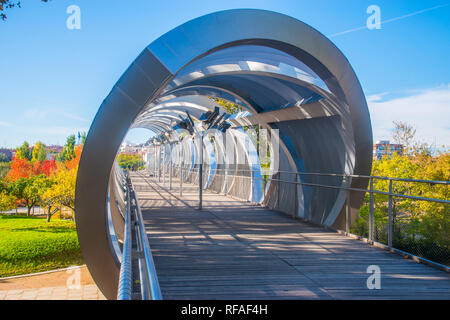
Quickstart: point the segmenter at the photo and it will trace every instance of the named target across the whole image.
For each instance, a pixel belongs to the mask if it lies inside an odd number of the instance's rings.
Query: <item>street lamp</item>
[[[172,181],[173,169],[172,156],[173,146],[174,141],[171,141],[172,131],[167,131],[164,133],[167,143],[168,141],[169,147],[169,189],[171,192],[172,188]]]
[[[156,170],[156,162],[159,162],[158,163],[158,182],[162,181],[161,180],[161,146],[160,148],[161,143],[159,138],[155,137],[153,140],[153,142],[155,146],[155,172]],[[158,151],[159,149],[159,152],[158,161],[156,161],[156,146],[159,146]]]
[[[201,120],[206,127],[206,129],[200,132],[196,129],[193,121],[188,111],[185,111],[187,117],[185,118],[180,117],[181,121],[173,129],[186,129],[194,138],[194,133],[200,137],[200,150],[199,179],[199,210],[203,209],[202,208],[203,176],[203,142],[204,136],[206,136],[211,129],[216,129],[224,133],[232,125],[226,121],[230,115],[225,112],[220,115],[219,107],[215,107],[214,111],[208,111],[200,116],[199,120]]]

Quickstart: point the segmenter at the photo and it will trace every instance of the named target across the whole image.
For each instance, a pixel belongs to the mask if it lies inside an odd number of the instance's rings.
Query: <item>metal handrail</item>
[[[137,196],[127,172],[125,178],[124,186],[126,193],[126,207],[124,233],[123,252],[123,256],[120,268],[119,280],[117,300],[130,300],[137,297],[133,295],[133,288],[134,280],[139,280],[141,289],[140,296],[141,300],[161,300],[162,296],[156,271],[143,221],[142,212],[141,212]],[[139,279],[133,279],[133,250],[132,246],[133,238],[133,232],[135,236],[136,246],[136,252],[134,256],[139,261]],[[131,206],[132,200],[134,200],[134,207]]]
[[[273,178],[265,178],[267,179],[257,177],[229,174],[223,175],[227,177],[254,179],[252,180],[263,180],[279,182],[283,183],[301,185],[324,188],[344,190],[348,191],[363,192],[367,192],[377,194],[397,197],[411,199],[421,201],[428,201],[446,204],[450,204],[449,200],[438,199],[407,195],[395,193],[376,190],[371,190],[359,188],[340,186],[322,185],[324,184],[311,183],[296,181],[292,181]],[[442,181],[419,180],[418,182],[439,184],[449,184],[450,182]],[[367,178],[377,178],[374,176],[367,176]],[[387,178],[392,181],[396,180],[393,178]],[[352,175],[348,175],[345,177],[353,177]],[[410,182],[415,182],[413,178]],[[259,172],[254,170],[253,170],[253,172]],[[219,174],[215,173],[218,175],[222,175],[224,174]],[[215,169],[218,170],[223,170],[221,169]]]
[[[117,296],[118,300],[132,300],[132,265],[131,261],[132,257],[132,248],[131,243],[132,239],[131,230],[131,217],[130,213],[131,209],[130,202],[130,193],[128,188],[126,193],[127,197],[127,204],[125,218],[124,236],[123,251],[123,256],[121,265],[120,270],[118,292]]]
[[[282,171],[268,173],[264,173],[265,170],[239,169],[238,171],[242,173],[247,172],[258,172],[263,177],[256,177],[252,174],[248,175],[240,175],[233,173],[229,174],[220,172],[236,171],[236,168],[216,168],[213,170],[215,175],[236,178],[245,178],[255,180],[271,181],[277,182],[278,188],[278,198],[277,203],[279,204],[279,197],[280,183],[341,190],[347,192],[345,208],[345,234],[350,235],[350,192],[358,192],[369,193],[369,235],[368,239],[370,243],[377,244],[374,240],[374,194],[383,195],[388,197],[388,247],[394,250],[396,250],[393,246],[393,197],[421,201],[426,201],[438,203],[446,205],[450,204],[450,200],[431,198],[419,196],[396,193],[393,192],[393,182],[422,183],[433,185],[450,185],[450,181],[397,178],[393,178],[380,176],[355,175],[349,174],[325,173],[298,172]],[[346,185],[329,185],[317,183],[303,182],[298,179],[301,175],[311,176],[343,177],[341,183]],[[387,180],[389,184],[389,191],[374,190],[374,180]],[[355,179],[368,179],[369,189],[351,187],[353,177]],[[170,166],[180,167],[180,173],[182,168],[187,168],[187,174],[198,174],[198,167],[191,168],[190,164],[179,165],[171,163]],[[295,180],[284,180],[280,179],[280,174],[291,174],[295,176]],[[439,265],[448,271],[448,268],[437,263],[432,262],[435,265]],[[180,179],[180,196],[182,193],[182,182]],[[428,261],[427,259],[416,257],[421,261]],[[297,198],[297,188],[295,188],[295,198]],[[299,211],[296,202],[295,212]],[[275,178],[277,174],[278,178]]]
[[[139,232],[139,236],[141,240],[141,247],[145,264],[145,284],[146,288],[150,293],[149,299],[154,300],[162,300],[162,296],[152,255],[151,250],[148,240],[143,221],[142,213],[138,201],[137,196],[135,191],[133,191],[134,198],[136,203],[136,214],[137,228]]]
[[[288,171],[284,171],[280,170],[275,173],[290,174],[304,175],[317,176],[321,176],[342,177],[361,178],[368,179],[370,178],[382,180],[388,180],[404,182],[416,182],[420,183],[439,184],[450,185],[450,181],[430,180],[414,179],[400,178],[380,176],[357,175],[349,174],[324,173],[302,172]],[[240,172],[258,172],[262,173],[263,170],[239,169]],[[231,170],[226,168],[217,168],[216,171],[220,171]]]

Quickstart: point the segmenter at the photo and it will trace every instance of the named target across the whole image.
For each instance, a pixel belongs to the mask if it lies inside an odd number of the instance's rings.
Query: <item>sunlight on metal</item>
[[[346,190],[328,188],[314,189],[307,184],[330,184],[342,187],[367,188],[368,179],[347,180],[340,176],[313,176],[288,174],[294,172],[370,175],[372,160],[372,131],[367,104],[359,82],[347,59],[328,39],[311,27],[289,16],[262,10],[242,9],[217,12],[194,19],[168,32],[147,46],[122,76],[102,104],[91,126],[80,162],[76,191],[76,220],[80,244],[88,269],[104,295],[112,300],[116,297],[122,253],[117,249],[123,241],[124,217],[126,210],[125,192],[120,187],[118,169],[114,162],[120,146],[129,130],[133,128],[145,128],[149,130],[147,171],[161,178],[161,173],[180,174],[172,167],[183,168],[183,181],[196,182],[201,157],[205,174],[201,187],[257,203],[320,224],[341,228],[345,225]],[[189,113],[197,130],[203,133],[201,115],[216,108],[227,115],[231,127],[217,138],[198,139],[175,128]],[[254,133],[267,134],[269,159],[263,159]],[[354,219],[363,198],[359,192],[350,197],[349,214]],[[294,186],[276,184],[277,179],[303,183]],[[238,107],[232,111],[216,99]],[[262,178],[268,171],[271,177],[265,185]]]

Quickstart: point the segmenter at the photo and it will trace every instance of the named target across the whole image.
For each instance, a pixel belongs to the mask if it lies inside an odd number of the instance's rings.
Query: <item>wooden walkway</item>
[[[196,210],[198,195],[196,186],[183,184],[183,197],[179,198],[179,181],[174,179],[172,192],[168,191],[168,180],[165,185],[153,178],[132,174],[132,181],[138,195],[145,222],[161,288],[164,299],[450,299],[450,276],[446,273],[425,265],[420,264],[336,233],[295,220],[286,215],[228,197],[205,191],[202,211]],[[378,265],[381,271],[381,289],[368,290],[366,283],[369,275],[366,268],[371,265]]]

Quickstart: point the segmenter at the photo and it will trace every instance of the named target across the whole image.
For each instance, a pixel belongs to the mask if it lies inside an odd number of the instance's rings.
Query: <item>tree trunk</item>
[[[27,206],[27,215],[29,218],[31,211],[31,207],[29,206]]]
[[[51,212],[50,214],[51,208],[51,206],[48,206],[47,209],[47,220],[45,221],[50,222],[51,216]]]

